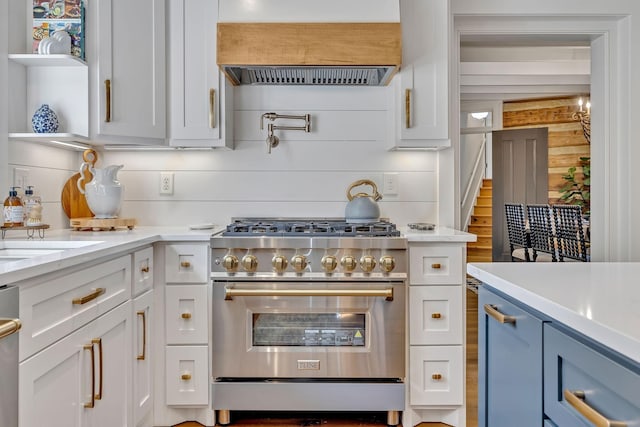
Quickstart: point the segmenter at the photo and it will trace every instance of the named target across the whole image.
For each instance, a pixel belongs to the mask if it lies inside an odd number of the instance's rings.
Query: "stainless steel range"
[[[338,219],[303,219],[238,218],[225,231],[212,237],[213,324],[212,358],[212,403],[220,424],[230,424],[230,410],[387,411],[388,425],[397,425],[404,406],[406,281],[407,275],[407,243],[393,224],[386,222],[350,224]]]

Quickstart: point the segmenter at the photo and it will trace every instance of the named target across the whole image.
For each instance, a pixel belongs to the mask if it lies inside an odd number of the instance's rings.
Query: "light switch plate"
[[[399,191],[398,185],[398,181],[399,173],[383,173],[383,195],[397,195]]]

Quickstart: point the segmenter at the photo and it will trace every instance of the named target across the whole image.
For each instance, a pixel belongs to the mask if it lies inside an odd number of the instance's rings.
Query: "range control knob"
[[[246,272],[254,272],[256,271],[258,266],[258,262],[257,258],[253,255],[245,255],[242,259],[242,265]]]
[[[331,255],[325,255],[321,260],[321,264],[324,271],[328,273],[332,272],[337,268],[338,262],[336,257]]]
[[[372,271],[373,271],[376,265],[376,261],[374,257],[370,255],[365,255],[361,257],[360,262],[360,266],[363,271],[368,273]]]
[[[384,256],[379,259],[380,265],[380,270],[386,273],[388,273],[394,270],[395,266],[395,260],[393,257],[389,256]]]
[[[223,257],[222,261],[222,265],[227,271],[228,272],[234,272],[237,270],[239,263],[238,258],[234,255],[228,254]]]
[[[288,263],[288,261],[286,257],[281,255],[275,255],[272,259],[272,264],[273,268],[277,273],[281,273],[285,271],[287,267]]]
[[[306,269],[308,262],[307,263],[307,258],[303,255],[295,255],[291,258],[291,262],[292,266],[297,273],[300,273]]]
[[[355,258],[354,257],[350,255],[346,255],[341,258],[341,265],[345,272],[349,273],[353,271],[354,271],[357,266],[357,262]]]

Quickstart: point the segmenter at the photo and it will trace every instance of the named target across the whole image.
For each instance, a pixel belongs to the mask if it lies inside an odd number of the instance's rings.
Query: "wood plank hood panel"
[[[400,22],[368,23],[228,23],[217,23],[217,64],[234,85],[247,84],[278,85],[344,85],[377,86],[387,85],[402,64],[402,42]]]

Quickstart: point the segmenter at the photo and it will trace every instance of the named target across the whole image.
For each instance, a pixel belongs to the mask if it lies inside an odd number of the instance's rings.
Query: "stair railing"
[[[473,171],[465,190],[461,203],[461,217],[464,231],[468,230],[474,206],[475,201],[480,191],[485,174],[486,156],[486,139],[484,139],[475,161]]]

